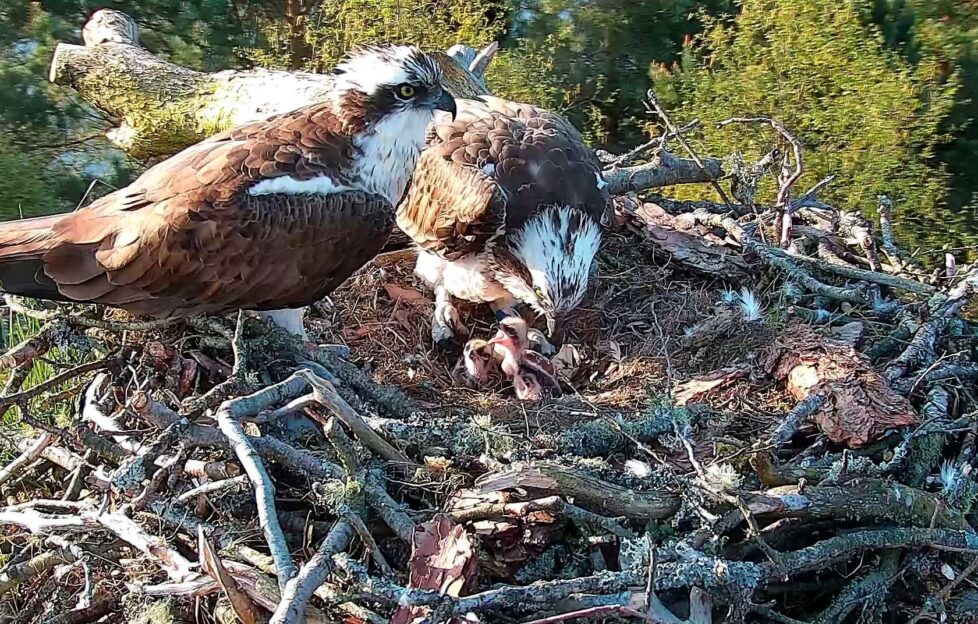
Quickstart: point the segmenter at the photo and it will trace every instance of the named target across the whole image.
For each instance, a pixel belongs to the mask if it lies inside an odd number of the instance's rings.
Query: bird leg
[[[531,327],[528,331],[529,348],[546,357],[553,357],[557,352],[556,347],[551,343],[543,332],[535,328]]]
[[[547,338],[543,332],[532,327],[528,329],[527,336],[529,343],[529,348],[547,357],[552,357],[557,353],[557,349]],[[496,317],[497,321],[501,321],[505,318],[510,317],[518,317],[522,316],[516,310],[516,302],[512,300],[506,300],[499,302],[491,302],[490,305]]]
[[[322,349],[334,352],[337,356],[345,359],[350,357],[349,347],[341,344],[326,344],[318,345],[310,341],[309,337],[304,327],[304,316],[306,308],[258,311],[258,318],[264,321],[269,322],[297,337],[303,342],[306,350],[313,349]]]
[[[421,251],[418,255],[414,273],[435,293],[435,308],[432,320],[431,332],[432,338],[437,347],[449,351],[455,351],[458,346],[455,342],[455,333],[466,333],[460,322],[458,313],[451,301],[451,297],[443,282],[445,269],[447,262],[443,258],[431,253]]]
[[[435,296],[435,308],[432,321],[431,335],[436,345],[445,348],[453,346],[456,331],[460,333],[465,333],[460,321],[458,312],[452,303],[450,295],[445,287],[440,284],[434,288]]]

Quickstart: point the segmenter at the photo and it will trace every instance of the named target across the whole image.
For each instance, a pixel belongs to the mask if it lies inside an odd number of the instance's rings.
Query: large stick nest
[[[450,359],[429,344],[430,299],[413,277],[410,251],[378,258],[309,314],[307,325],[321,347],[303,344],[243,313],[237,319],[200,319],[172,324],[134,321],[110,310],[9,300],[8,336],[28,334],[2,357],[9,463],[0,473],[4,561],[0,579],[0,620],[12,622],[331,621],[364,622],[554,622],[577,618],[634,618],[657,622],[770,621],[832,622],[884,613],[899,621],[964,620],[978,598],[970,579],[978,561],[974,523],[978,332],[968,307],[978,285],[978,266],[927,273],[894,246],[886,207],[879,240],[866,220],[819,203],[814,191],[791,201],[797,171],[786,167],[776,206],[754,205],[741,174],[734,203],[678,202],[651,195],[619,197],[617,226],[605,239],[593,294],[569,322],[555,363],[564,395],[537,403],[519,402],[507,384],[474,390],[459,384]],[[475,337],[491,333],[487,310],[463,307],[463,321]]]

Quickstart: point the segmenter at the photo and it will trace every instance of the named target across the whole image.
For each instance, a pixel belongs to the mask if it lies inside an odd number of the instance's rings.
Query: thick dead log
[[[229,70],[210,74],[198,72],[169,62],[154,55],[138,45],[138,30],[134,19],[117,11],[104,9],[93,14],[83,31],[84,45],[61,43],[56,47],[50,66],[49,81],[74,88],[82,98],[118,122],[118,127],[106,133],[109,140],[136,159],[167,156],[227,128],[288,111],[321,100],[331,87],[330,77],[304,72],[287,72],[258,69],[245,71]],[[455,61],[454,57],[465,58],[470,49],[456,45],[451,54],[438,54],[447,77],[446,83],[457,97],[469,97],[487,93],[481,80]],[[488,63],[484,54],[472,60],[484,69]]]
[[[659,150],[647,164],[621,168],[614,166],[604,171],[603,175],[608,184],[608,190],[614,194],[619,194],[651,188],[693,183],[707,183],[721,178],[724,174],[722,159],[710,158],[703,159],[703,168],[694,161],[677,157],[665,150]]]
[[[905,485],[872,479],[851,481],[842,486],[791,486],[777,487],[762,493],[748,495],[747,503],[754,516],[770,518],[795,518],[844,520],[855,518],[861,521],[894,522],[911,526],[948,528],[970,530],[970,526],[961,513],[949,507],[936,495]]]
[[[95,12],[83,29],[83,45],[59,43],[53,55],[48,79],[55,84],[74,88],[81,97],[119,124],[106,135],[113,144],[135,158],[164,158],[225,129],[288,111],[321,100],[332,85],[329,76],[303,72],[272,71],[261,69],[202,73],[159,58],[139,45],[136,21],[122,12],[106,9]],[[660,149],[648,163],[632,167],[613,167],[604,173],[612,194],[678,184],[705,182],[723,177],[723,160],[712,158],[703,159],[704,167]],[[446,52],[434,52],[445,75],[445,85],[455,97],[470,98],[489,93],[482,79],[498,47],[494,42],[479,52],[465,45],[454,45]]]
[[[476,496],[507,489],[516,488],[564,496],[574,500],[576,505],[618,516],[643,520],[670,518],[678,509],[679,499],[677,494],[669,491],[642,491],[632,490],[597,478],[583,472],[544,462],[538,463],[516,464],[510,469],[496,474],[488,474],[478,479],[471,493]]]

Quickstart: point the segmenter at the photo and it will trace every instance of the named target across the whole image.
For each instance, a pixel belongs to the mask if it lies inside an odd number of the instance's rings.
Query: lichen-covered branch
[[[646,164],[627,167],[614,166],[605,170],[602,174],[608,184],[608,190],[613,194],[620,194],[652,188],[695,183],[708,183],[712,180],[718,180],[724,175],[722,159],[710,158],[703,159],[703,167],[699,166],[694,160],[677,157],[665,150],[661,150]]]
[[[825,519],[859,518],[861,522],[895,522],[923,527],[930,526],[970,530],[970,526],[961,513],[949,507],[936,495],[901,484],[869,479],[851,481],[842,486],[785,486],[747,497],[747,503],[753,514],[759,517]]]
[[[239,421],[244,415],[256,413],[271,402],[266,395],[277,394],[279,398],[290,398],[300,393],[305,382],[294,376],[287,381],[250,396],[233,399],[224,403],[217,413],[217,420],[221,430],[227,437],[233,450],[244,468],[253,487],[261,526],[278,571],[279,586],[283,589],[295,573],[295,568],[283,533],[278,520],[275,504],[275,487],[263,464],[259,455],[243,430]]]
[[[313,388],[314,396],[319,403],[325,406],[345,425],[350,428],[353,433],[363,444],[388,461],[397,462],[406,465],[414,464],[405,454],[396,448],[367,425],[363,418],[338,395],[334,387],[327,381],[321,379],[309,371],[304,370],[296,373]]]
[[[282,597],[277,609],[271,618],[270,624],[297,624],[304,621],[303,616],[306,606],[317,588],[325,582],[333,568],[332,555],[342,552],[354,535],[353,526],[345,519],[338,522],[323,541],[316,553],[301,569],[297,575],[287,583],[282,592]]]
[[[227,128],[286,112],[322,100],[332,85],[328,76],[302,72],[256,70],[229,70],[210,74],[194,71],[157,57],[139,45],[136,21],[119,11],[104,9],[93,14],[83,32],[83,45],[61,43],[56,47],[50,66],[49,79],[56,84],[74,88],[81,97],[111,118],[118,125],[106,135],[117,147],[137,158],[165,157]],[[486,92],[480,80],[457,64],[451,57],[443,53],[438,57],[449,70],[448,84],[458,95],[471,97]]]
[[[653,589],[664,590],[697,586],[703,588],[728,587],[749,596],[759,587],[784,577],[827,568],[871,550],[894,548],[922,548],[978,551],[978,540],[972,532],[941,529],[909,528],[860,531],[827,539],[796,551],[783,553],[779,564],[723,560],[692,552],[680,561],[657,564]],[[431,606],[449,603],[448,613],[459,614],[508,609],[527,610],[542,605],[551,605],[560,600],[576,594],[609,594],[623,591],[632,586],[646,583],[646,570],[626,570],[619,572],[608,572],[567,580],[543,581],[527,586],[503,586],[460,598],[451,598],[429,590],[411,589],[369,575],[364,567],[344,553],[332,557],[335,563],[359,582],[358,589],[365,598],[396,605]]]
[[[88,531],[100,527],[108,530],[134,547],[157,560],[172,580],[183,581],[194,575],[192,564],[176,550],[168,546],[163,538],[149,535],[133,520],[118,513],[103,513],[90,509],[84,509],[73,515],[56,515],[39,512],[36,508],[18,509],[9,507],[0,512],[0,525],[12,525],[24,527],[33,533],[48,534],[62,532],[73,532]]]
[[[116,147],[139,159],[166,157],[227,128],[289,111],[324,99],[332,84],[328,75],[255,69],[201,73],[161,59],[139,45],[137,23],[130,17],[115,10],[103,9],[93,14],[83,32],[83,45],[59,43],[54,52],[49,71],[50,82],[75,89],[82,98],[108,116],[116,125],[106,136]],[[618,194],[643,189],[716,180],[723,176],[723,160],[705,157],[702,168],[691,159],[679,158],[662,149],[649,163],[630,167],[613,167],[604,173],[611,192]],[[488,93],[482,78],[496,51],[495,43],[478,52],[464,45],[453,46],[448,52],[434,52],[445,74],[445,84],[456,97],[474,97]]]
[[[519,464],[503,472],[484,476],[477,481],[478,492],[489,492],[518,487],[542,492],[557,493],[574,500],[575,504],[585,508],[604,511],[613,515],[645,520],[667,518],[673,515],[678,508],[679,498],[676,493],[665,491],[637,491],[602,480],[582,472],[545,462],[526,464]]]
[[[12,462],[0,470],[0,484],[4,483],[39,457],[43,452],[55,439],[54,435],[48,432],[44,432],[32,443]]]
[[[793,256],[782,250],[765,244],[756,240],[732,218],[713,214],[703,210],[698,210],[693,214],[697,222],[722,228],[742,245],[745,250],[756,254],[774,268],[784,271],[792,280],[814,293],[834,300],[863,305],[869,304],[870,297],[863,287],[839,287],[826,284],[818,280],[796,262]]]

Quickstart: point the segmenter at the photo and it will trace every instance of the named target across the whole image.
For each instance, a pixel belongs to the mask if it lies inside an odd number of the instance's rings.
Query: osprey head
[[[598,223],[583,211],[568,205],[547,206],[529,218],[517,231],[509,233],[491,252],[494,277],[512,295],[546,318],[549,332],[552,336],[562,316],[579,305],[587,290],[595,257],[600,243],[601,233]]]
[[[454,118],[456,111],[455,99],[442,87],[442,72],[436,60],[416,47],[409,45],[374,45],[360,47],[349,54],[333,71],[334,87],[339,96],[338,104],[341,108],[348,106],[361,112],[366,123],[379,121],[383,117],[400,112],[411,111],[432,114],[437,110],[447,111]]]

